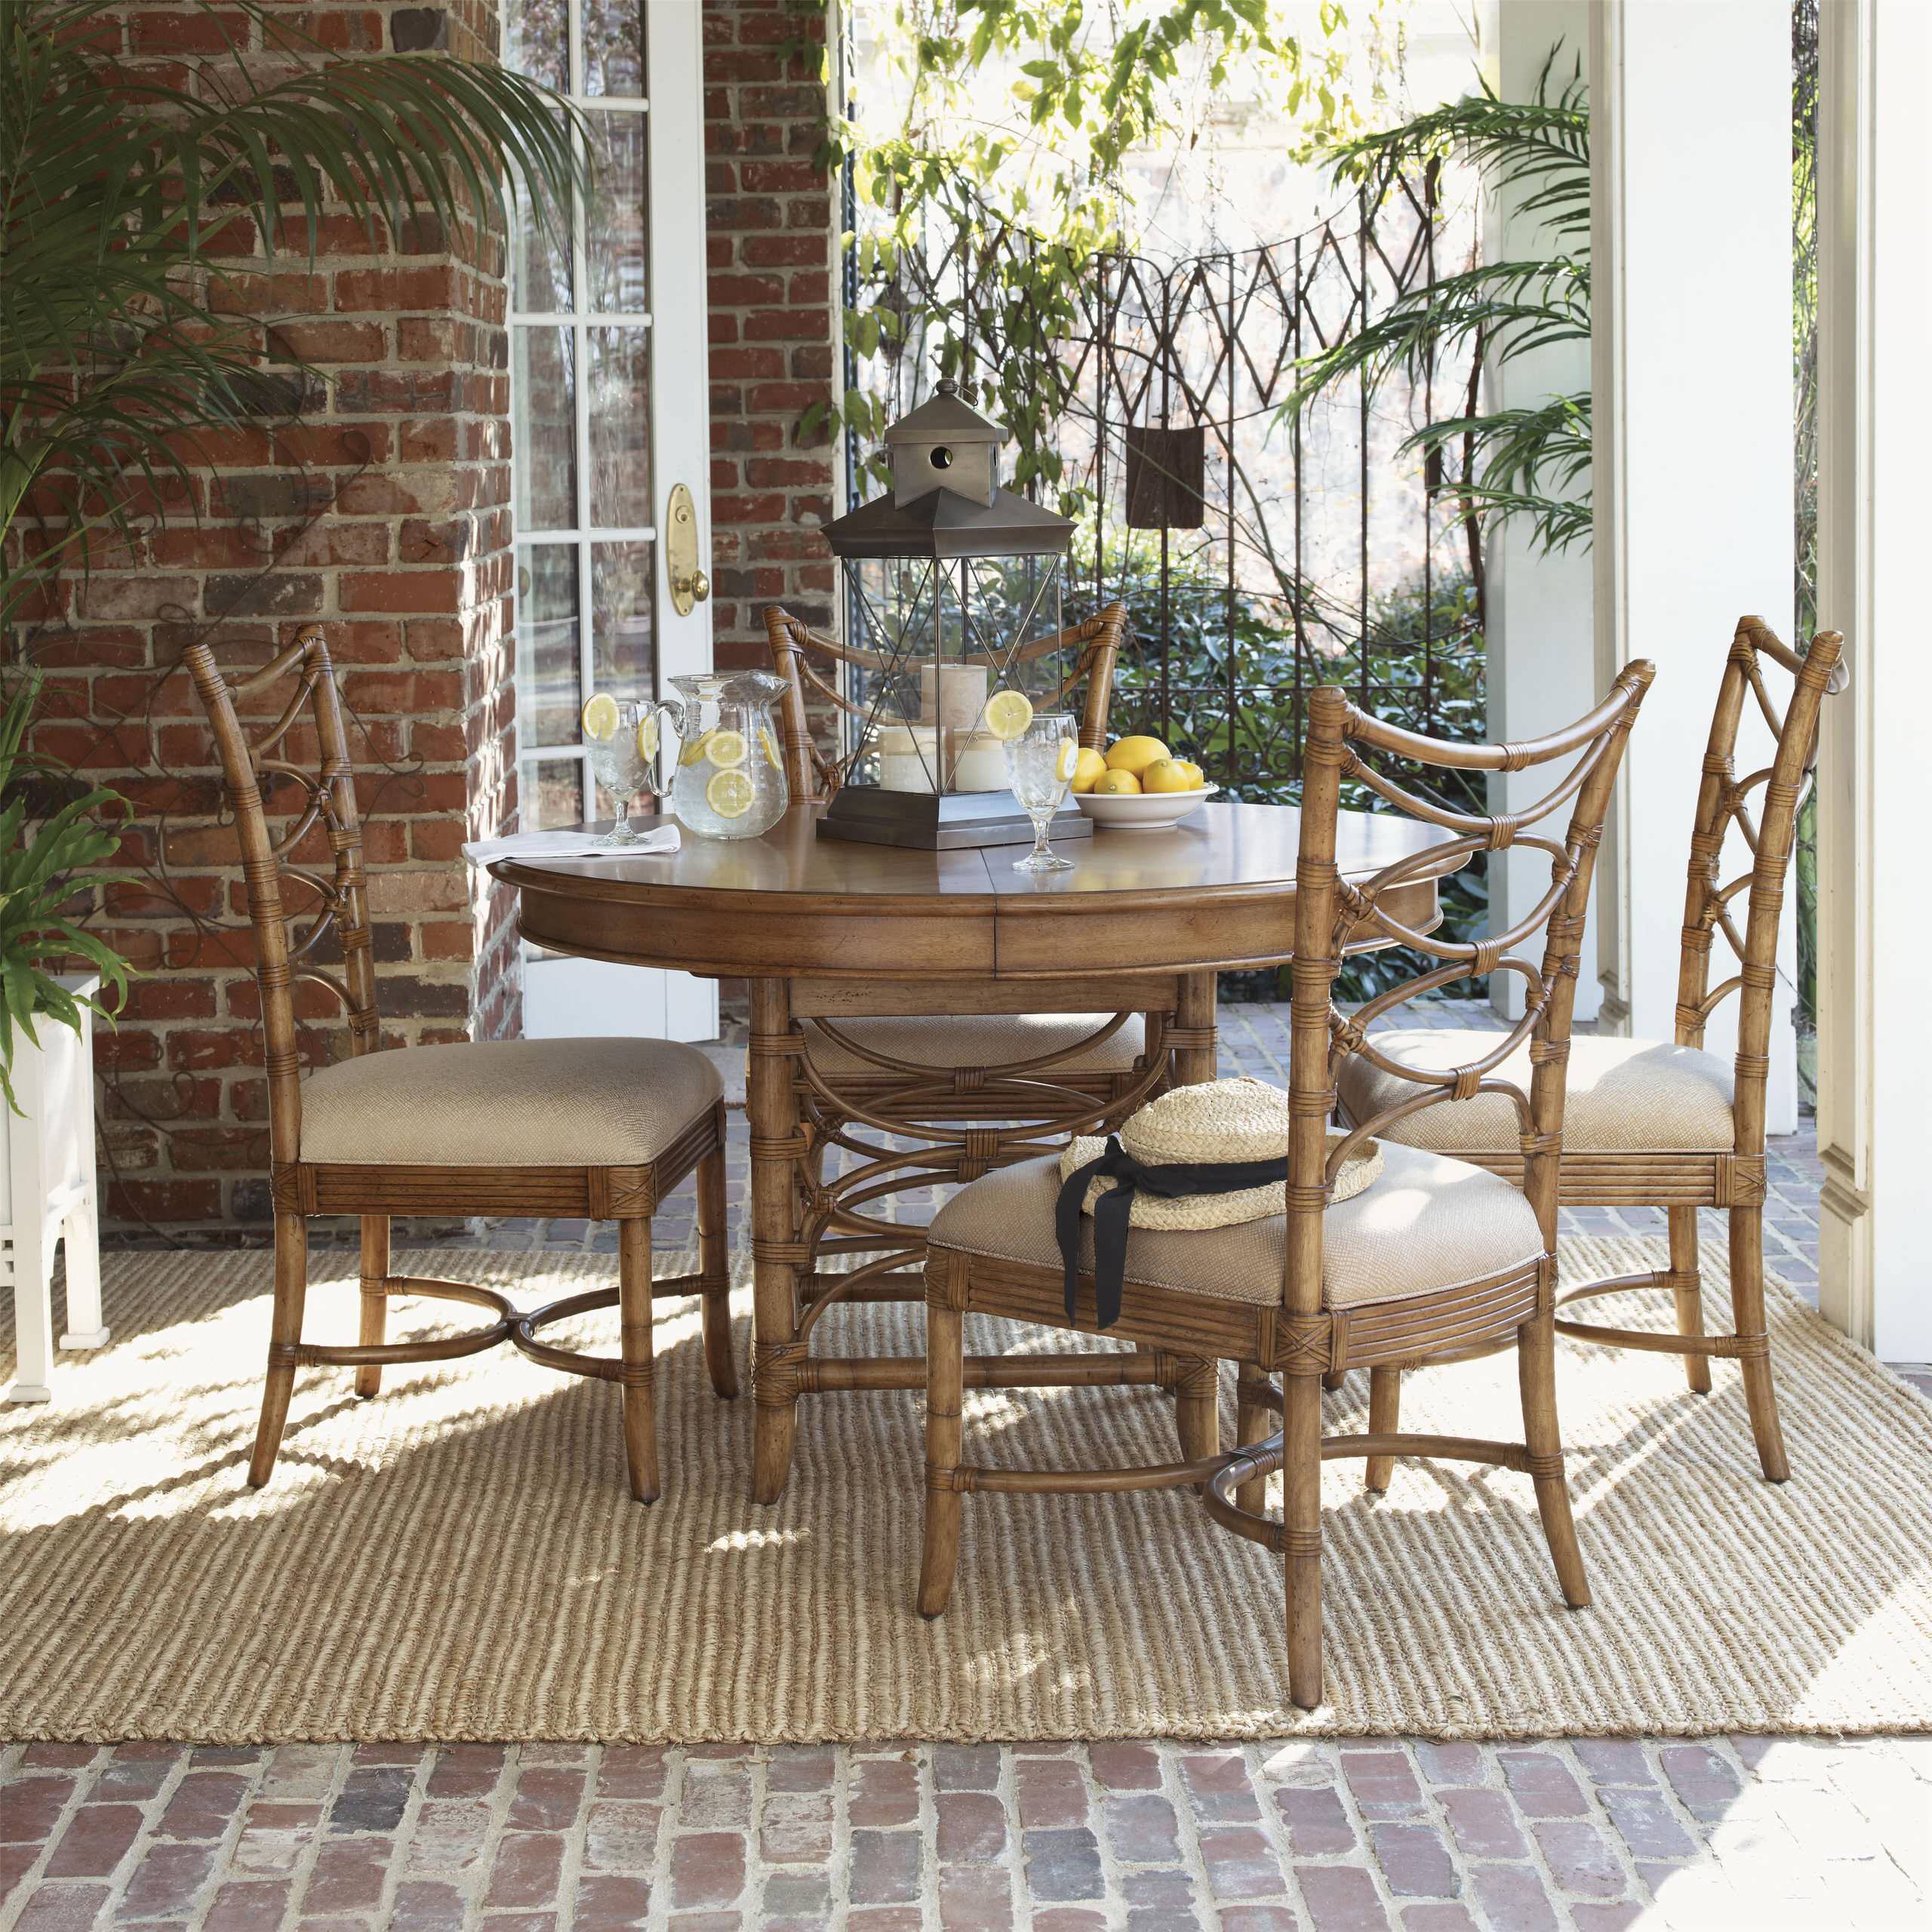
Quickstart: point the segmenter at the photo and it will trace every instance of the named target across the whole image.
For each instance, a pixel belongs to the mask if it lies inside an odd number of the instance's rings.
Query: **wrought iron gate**
[[[1128,605],[1134,636],[1117,680],[1115,718],[1185,747],[1238,795],[1279,798],[1297,783],[1306,692],[1337,682],[1380,715],[1440,736],[1478,737],[1483,726],[1483,556],[1477,528],[1460,515],[1460,453],[1426,461],[1400,446],[1424,422],[1475,412],[1479,357],[1470,354],[1334,392],[1294,416],[1282,413],[1303,361],[1438,275],[1469,265],[1478,239],[1475,190],[1447,200],[1435,168],[1299,235],[1261,248],[1163,263],[1125,253],[1091,257],[1043,300],[1035,238],[1008,226],[967,218],[869,278],[848,270],[848,307],[896,312],[902,334],[865,357],[848,349],[847,380],[881,398],[888,419],[914,407],[943,370],[996,416],[1017,382],[1046,386],[1062,491],[1078,494],[1084,512],[1075,574],[1097,604],[1118,596]],[[940,340],[931,319],[936,306],[971,318]],[[859,496],[870,452],[854,443],[847,469]]]

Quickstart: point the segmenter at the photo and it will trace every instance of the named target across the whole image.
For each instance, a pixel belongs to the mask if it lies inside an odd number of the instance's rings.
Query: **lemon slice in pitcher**
[[[781,761],[777,743],[769,728],[761,727],[758,731],[761,744],[766,761],[774,770],[782,769]]]
[[[1034,718],[1034,706],[1023,693],[1011,688],[1003,688],[995,692],[986,702],[983,715],[986,728],[1003,743],[1018,739],[1027,729]]]
[[[744,815],[750,808],[754,799],[754,789],[750,778],[743,771],[734,768],[716,771],[706,785],[706,801],[711,810],[721,819],[732,820]]]
[[[584,704],[580,718],[583,736],[586,741],[601,743],[614,738],[620,725],[620,709],[617,700],[607,692],[595,693]]]
[[[744,763],[749,750],[744,734],[734,729],[721,727],[711,733],[706,742],[706,755],[714,765],[721,768],[734,768]]]
[[[635,734],[637,748],[640,757],[648,765],[656,758],[660,740],[660,728],[657,714],[654,711],[647,711],[638,720]]]
[[[679,766],[688,768],[696,765],[706,758],[712,734],[706,732],[684,745],[679,754]]]

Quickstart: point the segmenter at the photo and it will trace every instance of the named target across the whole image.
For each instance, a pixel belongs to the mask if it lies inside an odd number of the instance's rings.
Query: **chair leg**
[[[1290,1371],[1284,1377],[1284,1541],[1290,1697],[1298,1709],[1313,1709],[1322,1698],[1322,1619],[1321,1596],[1321,1463],[1322,1378],[1320,1374]]]
[[[1764,1306],[1761,1208],[1750,1207],[1731,1209],[1729,1219],[1729,1247],[1734,1330],[1744,1349],[1739,1358],[1752,1432],[1766,1480],[1780,1483],[1789,1478],[1789,1469],[1778,1414],[1770,1360]]]
[[[722,1146],[700,1162],[696,1177],[697,1217],[700,1274],[705,1283],[701,1303],[702,1331],[706,1361],[714,1392],[722,1399],[736,1398],[740,1389],[732,1343],[730,1304],[730,1266],[725,1158]]]
[[[1217,1454],[1219,1447],[1219,1371],[1214,1360],[1186,1358],[1175,1386],[1177,1429],[1182,1459],[1189,1460]]]
[[[921,1615],[930,1619],[941,1614],[949,1603],[957,1565],[963,1500],[961,1493],[951,1484],[961,1457],[964,1362],[963,1315],[960,1310],[929,1300],[927,1311],[927,1383],[924,1524],[917,1607]]]
[[[1258,1364],[1242,1362],[1238,1365],[1236,1385],[1236,1447],[1251,1447],[1274,1432],[1274,1414],[1271,1407],[1257,1398],[1270,1386],[1268,1377]],[[1266,1478],[1256,1478],[1236,1488],[1233,1494],[1235,1506],[1251,1514],[1263,1515],[1266,1508]]]
[[[1394,1434],[1399,1427],[1401,1371],[1396,1367],[1371,1367],[1368,1429],[1371,1434]],[[1394,1458],[1391,1454],[1368,1457],[1365,1461],[1365,1489],[1375,1494],[1386,1494],[1392,1475]]]
[[[390,1272],[390,1220],[386,1215],[365,1215],[361,1220],[361,1309],[359,1340],[363,1346],[379,1346],[385,1340],[388,1298],[382,1287]],[[355,1391],[358,1398],[372,1398],[380,1391],[382,1368],[380,1364],[358,1364],[355,1375]]]
[[[1673,1206],[1668,1209],[1670,1272],[1672,1277],[1678,1332],[1688,1337],[1704,1335],[1698,1244],[1698,1210],[1693,1206]],[[1712,1386],[1709,1357],[1692,1352],[1684,1358],[1689,1389],[1694,1393],[1709,1394]]]
[[[647,1217],[620,1220],[620,1294],[623,1420],[628,1477],[633,1500],[648,1505],[659,1494],[659,1473],[655,1429],[652,1322],[652,1269],[651,1222]]]
[[[306,1284],[306,1220],[299,1214],[278,1214],[275,1220],[274,1295],[269,1356],[260,1419],[248,1472],[249,1484],[258,1488],[266,1484],[274,1467],[283,1433],[294,1380],[294,1350],[300,1340]]]
[[[1525,1439],[1539,1511],[1565,1603],[1574,1610],[1588,1607],[1592,1599],[1574,1526],[1564,1472],[1555,1397],[1553,1309],[1546,1300],[1541,1312],[1517,1331],[1519,1381]]]

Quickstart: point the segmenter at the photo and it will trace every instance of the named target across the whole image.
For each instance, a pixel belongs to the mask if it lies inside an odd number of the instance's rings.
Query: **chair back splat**
[[[1564,1081],[1586,908],[1601,829],[1625,745],[1655,671],[1648,661],[1628,664],[1595,709],[1565,730],[1526,744],[1460,745],[1432,740],[1381,722],[1356,708],[1340,690],[1327,687],[1312,694],[1305,755],[1291,1017],[1291,1135],[1284,1297],[1288,1322],[1317,1324],[1321,1304],[1323,1217],[1333,1177],[1356,1146],[1392,1123],[1429,1107],[1491,1091],[1508,1094],[1516,1110],[1524,1162],[1522,1184],[1542,1232],[1546,1256],[1555,1252]],[[1381,905],[1389,889],[1487,851],[1532,848],[1549,858],[1549,888],[1516,925],[1483,939],[1457,940],[1413,930]],[[1391,1011],[1466,977],[1502,971],[1519,974],[1527,986],[1524,1017],[1480,1057],[1457,1067],[1426,1070],[1392,1061],[1378,1052],[1368,1029]],[[1370,761],[1378,752],[1422,766],[1512,772],[1575,758],[1567,772],[1536,803],[1518,814],[1487,817],[1451,810],[1397,784]],[[1402,812],[1444,829],[1446,841],[1392,863],[1361,886],[1340,879],[1335,861],[1337,823],[1343,780],[1354,780]],[[1332,988],[1345,947],[1375,937],[1396,943],[1441,961],[1387,988],[1349,1015],[1334,1006]],[[1352,1052],[1423,1089],[1361,1122],[1330,1153],[1327,1138],[1339,1066]],[[1527,1038],[1533,1070],[1527,1091],[1500,1077],[1497,1069]],[[1530,829],[1568,805],[1568,823],[1559,838]],[[1540,960],[1521,952],[1542,939]]]
[[[255,974],[261,1001],[272,1158],[279,1165],[298,1160],[301,1142],[300,1052],[297,1035],[294,989],[299,983],[321,988],[346,1018],[351,1054],[366,1054],[380,1046],[380,1026],[359,819],[337,688],[322,632],[312,625],[260,669],[231,684],[205,642],[189,646],[184,660],[210,717],[238,834],[256,952]],[[286,684],[288,696],[259,734],[251,739],[242,713],[268,708],[252,702]],[[339,972],[325,969],[331,940],[340,953]],[[285,811],[288,820],[278,833],[269,822]]]
[[[841,689],[840,666],[875,673],[893,669],[893,660],[883,653],[845,644],[803,623],[776,605],[763,611],[774,672],[786,684],[781,702],[787,780],[795,800],[826,802],[844,780],[838,760],[823,751],[812,735],[809,712],[814,703],[866,724],[869,714]],[[1105,749],[1115,668],[1126,630],[1126,608],[1115,601],[1082,623],[1020,645],[1011,655],[1011,663],[1026,663],[1060,650],[1077,649],[1075,664],[1041,709],[1056,708],[1084,685],[1079,742],[1084,748]]]
[[[1804,791],[1814,769],[1823,702],[1849,683],[1838,632],[1819,632],[1801,657],[1783,643],[1760,618],[1740,618],[1726,663],[1704,760],[1688,866],[1675,1027],[1678,1045],[1701,1048],[1711,1014],[1734,992],[1740,994],[1734,1095],[1737,1155],[1763,1155],[1776,957],[1786,877]],[[1735,770],[1737,740],[1747,698],[1753,700],[1776,742],[1771,764],[1739,780]],[[1749,869],[1727,884],[1720,877],[1726,842],[1734,825],[1752,856]],[[1793,688],[1781,714],[1767,693],[1762,670],[1766,658],[1793,678]],[[1712,988],[1711,961],[1715,934],[1722,935],[1739,970]],[[1741,934],[1730,909],[1736,897],[1749,888],[1746,922]],[[1758,819],[1752,820],[1749,800],[1761,786],[1764,792]]]

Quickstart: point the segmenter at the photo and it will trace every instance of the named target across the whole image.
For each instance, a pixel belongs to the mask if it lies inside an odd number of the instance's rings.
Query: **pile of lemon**
[[[1070,788],[1075,792],[1108,795],[1180,792],[1201,789],[1206,783],[1202,769],[1193,761],[1174,758],[1165,743],[1152,736],[1134,735],[1115,740],[1104,753],[1092,749],[1081,749]]]

